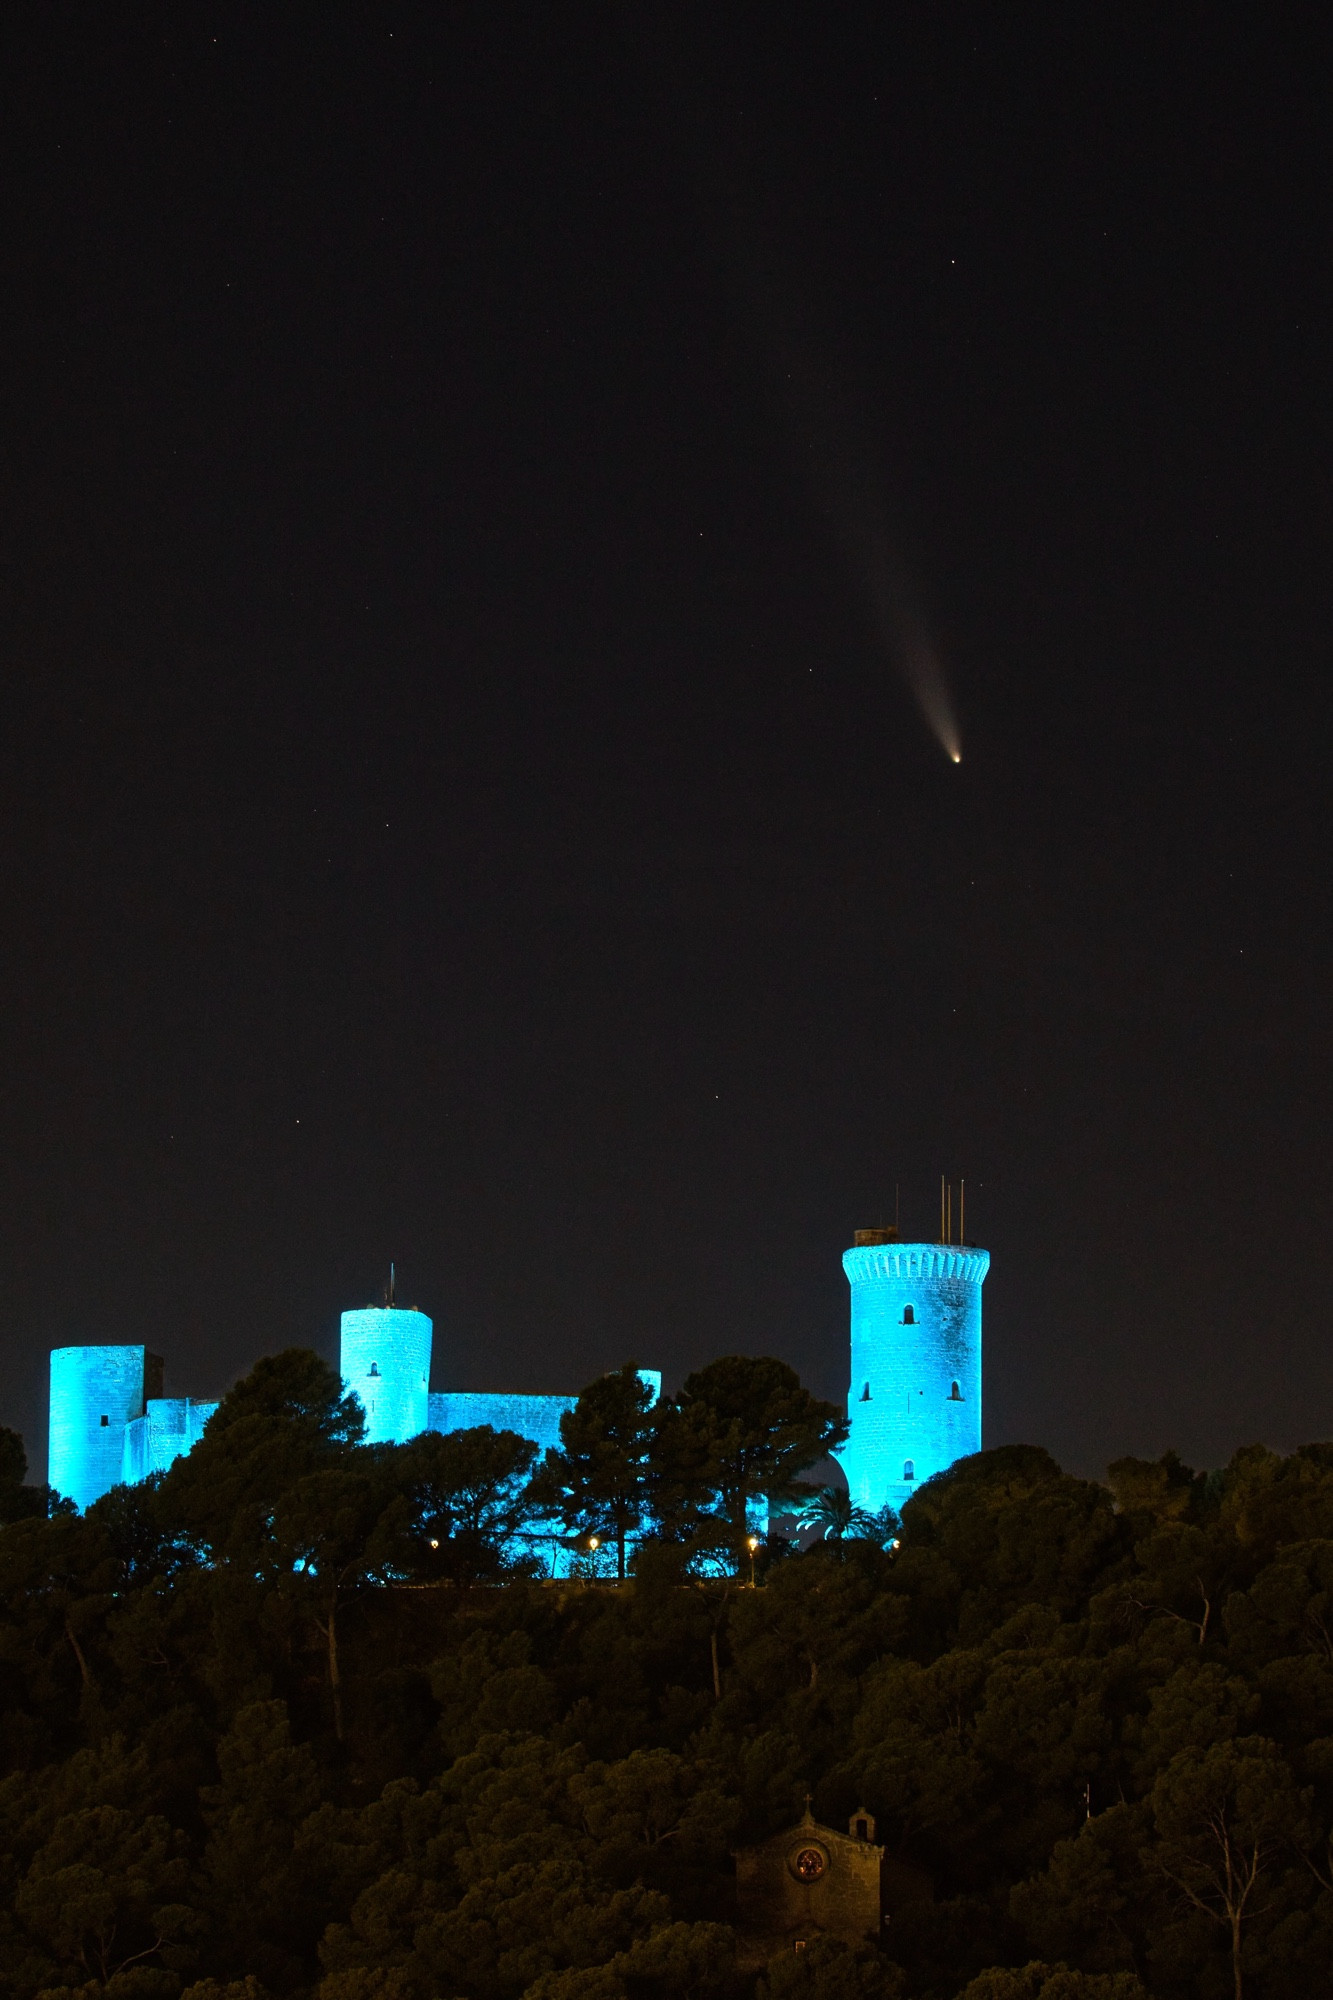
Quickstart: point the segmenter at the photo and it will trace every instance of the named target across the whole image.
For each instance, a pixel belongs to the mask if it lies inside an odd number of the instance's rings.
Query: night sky
[[[435,1387],[569,1390],[628,1357],[682,1374],[722,1352],[778,1353],[825,1395],[846,1391],[847,1294],[839,1257],[858,1225],[937,1233],[939,1174],[966,1175],[968,1236],[986,1245],[986,1442],[1040,1441],[1077,1472],[1175,1444],[1193,1464],[1333,1434],[1328,770],[1333,743],[1333,131],[1322,11],[1207,8],[32,6],[10,9],[0,79],[0,198],[5,224],[0,732],[0,1411],[43,1471],[48,1347],[141,1339],[166,1356],[169,1392],[217,1395],[264,1351],[310,1343],[336,1359],[339,1309],[378,1299],[394,1258],[400,1297],[435,1317]],[[907,626],[951,694],[964,760],[950,763],[901,671]]]

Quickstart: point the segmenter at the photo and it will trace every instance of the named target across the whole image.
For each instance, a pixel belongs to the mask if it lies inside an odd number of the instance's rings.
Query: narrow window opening
[[[963,1400],[961,1396],[959,1383],[956,1380],[951,1383],[950,1400],[957,1402]]]
[[[103,1414],[100,1418],[100,1427],[109,1427],[109,1415]]]
[[[376,1362],[372,1362],[369,1372],[370,1377],[379,1377],[379,1372],[378,1367]]]
[[[864,1385],[860,1400],[868,1403],[871,1399],[870,1386],[868,1380]]]
[[[915,1477],[914,1464],[913,1460],[909,1459],[904,1462],[903,1475],[904,1481],[913,1481]]]
[[[915,1319],[914,1309],[913,1305],[909,1304],[904,1307],[902,1324],[915,1324]]]
[[[868,1840],[868,1824],[866,1818],[858,1818],[856,1821],[856,1839],[863,1841]]]

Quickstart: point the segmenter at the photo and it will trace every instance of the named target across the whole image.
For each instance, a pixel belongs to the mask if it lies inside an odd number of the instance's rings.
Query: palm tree
[[[821,1484],[812,1488],[800,1509],[802,1520],[818,1526],[821,1540],[865,1539],[879,1539],[880,1523],[875,1516],[854,1504],[847,1489]]]

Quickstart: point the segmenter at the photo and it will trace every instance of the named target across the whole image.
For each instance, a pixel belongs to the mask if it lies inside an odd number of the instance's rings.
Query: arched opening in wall
[[[867,1402],[871,1401],[870,1385],[868,1380],[864,1385],[860,1401]]]
[[[957,1380],[952,1382],[949,1400],[959,1402],[963,1400],[960,1393],[960,1386]]]
[[[904,1309],[902,1323],[908,1325],[915,1323],[914,1305],[908,1304]]]
[[[903,1475],[904,1481],[913,1481],[915,1477],[914,1464],[913,1460],[909,1459],[904,1462]]]
[[[378,1367],[376,1362],[372,1362],[369,1372],[370,1377],[379,1377],[379,1372]]]
[[[100,1418],[100,1427],[109,1427],[109,1415],[103,1414]]]

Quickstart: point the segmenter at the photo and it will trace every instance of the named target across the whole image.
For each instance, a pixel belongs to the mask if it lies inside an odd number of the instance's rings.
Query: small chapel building
[[[875,1819],[864,1807],[851,1814],[846,1834],[815,1821],[808,1800],[805,1815],[797,1825],[735,1855],[737,1926],[744,1963],[762,1963],[782,1949],[800,1949],[812,1937],[826,1933],[851,1942],[879,1942],[892,1910],[910,1902],[931,1900],[931,1883],[922,1870],[886,1860],[884,1848],[875,1842]]]

